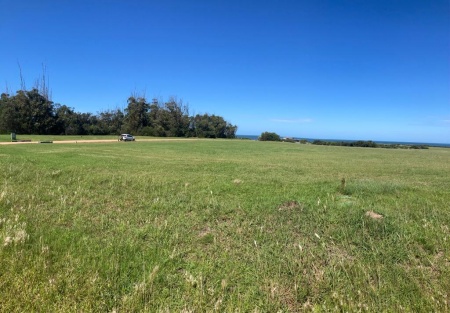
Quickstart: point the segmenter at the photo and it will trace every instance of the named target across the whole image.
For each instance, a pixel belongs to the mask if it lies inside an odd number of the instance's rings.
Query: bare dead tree
[[[44,98],[49,101],[51,100],[51,91],[49,88],[49,79],[47,76],[47,69],[44,63],[42,63],[42,76],[36,80],[35,85],[35,87]]]
[[[131,97],[137,100],[138,99],[142,99],[146,100],[146,89],[142,90],[144,91],[138,92],[135,87],[134,92],[133,90],[130,94],[130,98]]]
[[[24,78],[22,74],[22,71],[21,66],[19,62],[17,62],[19,69],[19,73],[21,85],[21,90],[24,91],[26,90],[26,87]]]
[[[5,81],[5,89],[4,93],[8,95],[11,94],[9,92],[9,88],[8,83],[9,82]]]

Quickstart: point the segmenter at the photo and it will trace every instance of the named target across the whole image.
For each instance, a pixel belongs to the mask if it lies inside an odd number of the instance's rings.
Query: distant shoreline
[[[413,142],[391,141],[385,141],[371,140],[374,142],[378,144],[407,145],[425,145],[431,147],[441,147],[450,148],[450,143],[435,143],[417,142]],[[329,139],[311,138],[289,137],[295,140],[305,139],[306,140],[311,143],[315,140],[320,140],[330,142],[354,142],[359,140],[337,139]],[[257,135],[236,135],[236,138],[243,139],[257,140],[259,136]]]

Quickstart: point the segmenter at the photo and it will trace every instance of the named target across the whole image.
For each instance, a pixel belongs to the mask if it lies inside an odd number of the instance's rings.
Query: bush
[[[279,135],[275,133],[271,132],[263,132],[258,139],[260,141],[281,141],[281,139]]]
[[[291,138],[286,138],[282,140],[283,142],[296,143],[297,141]]]

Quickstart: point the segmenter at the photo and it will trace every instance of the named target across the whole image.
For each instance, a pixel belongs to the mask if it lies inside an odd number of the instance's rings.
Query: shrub
[[[282,140],[283,142],[296,143],[297,141],[291,138],[286,138]]]
[[[263,132],[258,139],[260,141],[281,141],[281,139],[279,135],[275,133],[271,132]]]

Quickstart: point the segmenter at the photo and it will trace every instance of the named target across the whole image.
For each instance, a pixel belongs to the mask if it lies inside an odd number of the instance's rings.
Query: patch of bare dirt
[[[304,206],[300,203],[294,200],[290,200],[283,203],[279,206],[278,205],[278,210],[280,211],[293,210],[300,209],[300,211],[303,207]]]
[[[206,236],[211,233],[211,231],[210,227],[207,226],[205,227],[204,228],[200,230],[198,234],[199,238],[202,238]]]
[[[367,211],[365,215],[368,217],[369,217],[376,220],[380,220],[384,218],[381,214],[375,213],[375,212],[371,210],[372,211]]]

